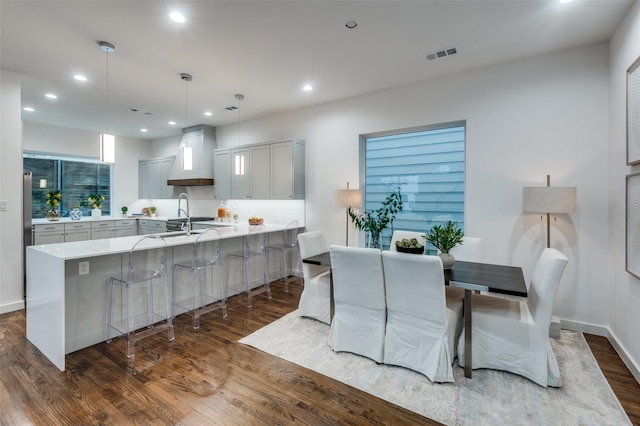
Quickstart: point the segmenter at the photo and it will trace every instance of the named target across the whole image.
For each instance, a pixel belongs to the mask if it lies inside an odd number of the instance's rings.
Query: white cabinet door
[[[64,242],[64,224],[60,223],[52,224],[42,224],[33,226],[34,232],[34,244],[38,245],[43,244],[60,243]]]
[[[232,191],[232,198],[239,199],[244,199],[251,198],[251,191],[250,168],[251,161],[249,148],[244,148],[240,149],[234,149],[232,152],[232,165],[231,169]]]
[[[165,199],[172,198],[173,192],[173,186],[166,185],[176,156],[159,158],[146,160],[140,160],[138,164],[139,170],[139,198],[156,199]]]
[[[73,223],[65,223],[65,242],[82,241],[91,240],[91,224],[88,222],[77,222]]]
[[[268,199],[271,197],[270,190],[270,145],[251,147],[251,153],[250,157],[251,161],[250,174],[251,186],[251,199]]]
[[[214,154],[214,170],[215,174],[214,181],[214,190],[215,198],[221,200],[226,200],[232,198],[232,183],[231,179],[232,167],[232,150],[217,150]]]
[[[150,162],[146,160],[140,160],[138,163],[138,167],[139,183],[138,181],[139,189],[139,198],[144,199],[151,198],[150,177]]]
[[[271,199],[293,199],[293,150],[291,142],[284,142],[271,145]]]
[[[133,236],[138,235],[137,225],[137,221],[134,219],[129,219],[125,220],[115,220],[114,235],[116,237]]]
[[[94,240],[99,239],[114,238],[114,221],[96,221],[92,222],[91,227],[91,239]]]

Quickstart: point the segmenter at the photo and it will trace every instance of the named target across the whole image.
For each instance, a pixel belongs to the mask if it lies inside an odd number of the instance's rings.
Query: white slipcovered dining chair
[[[396,245],[396,241],[400,241],[404,239],[409,239],[416,238],[426,249],[426,238],[424,237],[425,233],[423,232],[414,231],[398,230],[394,230],[392,236],[390,246],[390,251],[397,252]]]
[[[568,260],[563,254],[553,248],[546,248],[542,253],[535,267],[526,300],[520,301],[481,295],[473,295],[472,304],[472,369],[485,368],[508,371],[525,377],[544,387],[549,386],[558,387],[562,385],[559,368],[550,343],[548,333],[553,305],[558,286]],[[458,348],[458,363],[464,367],[465,340],[463,331],[459,339]]]
[[[483,238],[477,237],[472,237],[464,236],[462,239],[462,244],[457,245],[448,252],[453,255],[456,260],[471,262],[482,263],[483,261]]]
[[[378,363],[383,363],[383,352],[386,318],[386,307],[384,281],[381,252],[375,248],[362,248],[331,245],[330,250],[333,278],[335,310],[329,335],[329,344],[335,352],[350,352],[367,357]]]
[[[463,308],[462,299],[446,299],[443,267],[441,259],[436,256],[423,256],[386,251],[382,254],[386,293],[387,315],[384,349],[384,363],[405,367],[421,373],[436,382],[454,382],[452,365],[455,358],[455,345],[462,326],[462,316]]]
[[[300,299],[298,309],[298,315],[312,318],[330,325],[330,284],[331,274],[330,268],[317,265],[302,263],[304,286]],[[302,259],[317,255],[329,251],[322,231],[312,231],[298,234],[297,239],[300,252],[300,258]]]

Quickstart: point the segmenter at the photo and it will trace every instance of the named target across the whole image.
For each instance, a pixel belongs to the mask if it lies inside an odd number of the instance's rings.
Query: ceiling
[[[199,124],[217,126],[370,93],[462,71],[549,52],[608,40],[633,2],[629,0],[578,0],[562,5],[557,0],[385,1],[142,1],[91,0],[77,1],[48,1],[0,0],[0,67],[22,74],[22,105],[34,108],[34,112],[22,111],[23,120],[101,133],[107,130],[117,136],[151,139],[180,134],[181,128]],[[458,54],[427,62],[426,53],[457,46]],[[182,25],[171,21],[167,15],[178,9],[188,18]],[[115,45],[116,51],[108,55],[99,48],[98,41],[107,41]],[[84,84],[73,79],[75,73],[84,73],[88,79]],[[185,84],[179,74],[190,73],[194,80]],[[315,90],[306,93],[300,88],[311,83]],[[349,30],[345,24],[353,19],[358,27]],[[44,95],[50,92],[59,96],[57,100],[46,99]],[[235,99],[236,92],[245,95],[243,102]],[[228,112],[230,106],[241,108]]]

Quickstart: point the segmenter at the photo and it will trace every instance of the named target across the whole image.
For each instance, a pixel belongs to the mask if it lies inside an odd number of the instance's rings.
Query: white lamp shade
[[[576,187],[523,187],[523,211],[527,212],[544,213],[574,213],[576,210]]]
[[[181,166],[182,170],[192,170],[193,168],[193,155],[192,148],[190,147],[183,146],[181,149]]]
[[[334,201],[336,207],[360,207],[362,204],[362,193],[358,190],[347,189],[345,190],[336,190],[334,193]]]
[[[100,161],[107,163],[115,163],[115,139],[114,135],[104,133],[100,135]]]

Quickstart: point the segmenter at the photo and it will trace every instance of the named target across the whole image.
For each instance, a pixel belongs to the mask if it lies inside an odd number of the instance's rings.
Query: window
[[[360,137],[363,180],[364,209],[368,211],[377,209],[389,194],[400,188],[403,202],[403,209],[397,216],[392,226],[396,229],[427,232],[432,226],[451,220],[456,222],[464,231],[465,152],[465,134],[466,122],[460,121],[430,126],[363,135]],[[387,228],[382,233],[382,246],[388,249],[393,229]]]
[[[99,194],[105,197],[102,207],[103,215],[110,215],[111,165],[94,160],[77,158],[68,158],[32,153],[23,153],[23,170],[32,172],[32,218],[44,218],[49,208],[46,204],[46,193],[53,190],[60,190],[62,194],[60,209],[62,215],[66,217],[74,206],[79,206],[85,216],[90,215],[90,207],[87,202],[88,194]]]

